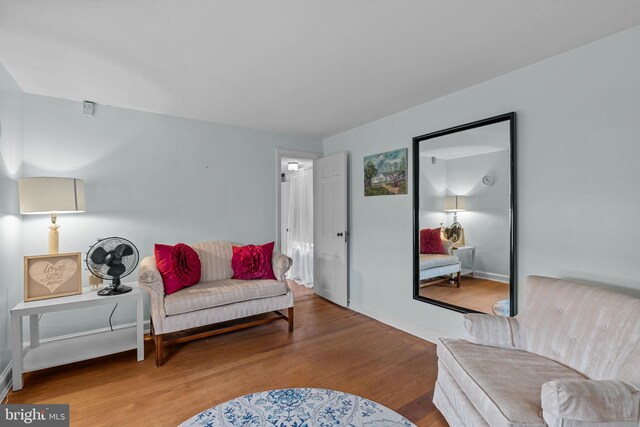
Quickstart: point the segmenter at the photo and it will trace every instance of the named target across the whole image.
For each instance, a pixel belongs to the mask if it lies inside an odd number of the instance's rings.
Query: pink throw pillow
[[[161,275],[163,282],[166,295],[172,294],[185,287],[192,286],[200,281],[201,273],[201,263],[198,255],[190,246],[180,243],[174,246],[159,244],[154,245],[154,253],[157,267]]]
[[[443,246],[441,238],[441,228],[436,228],[434,229],[424,229],[420,230],[420,253],[425,254],[447,254]]]
[[[252,280],[265,279],[276,280],[271,263],[273,250],[275,242],[271,242],[260,246],[249,245],[241,247],[233,246],[232,267],[234,273],[231,279]]]

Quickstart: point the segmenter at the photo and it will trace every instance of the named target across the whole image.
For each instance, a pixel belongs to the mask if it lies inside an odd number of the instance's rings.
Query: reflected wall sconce
[[[51,214],[51,222],[49,236],[49,254],[59,254],[59,237],[57,221],[57,214],[85,212],[86,207],[84,181],[80,179],[69,178],[45,177],[19,178],[19,190],[20,210],[21,214]]]
[[[457,212],[467,211],[466,196],[457,196],[445,196],[444,203],[444,212],[454,212],[454,223],[457,223]]]

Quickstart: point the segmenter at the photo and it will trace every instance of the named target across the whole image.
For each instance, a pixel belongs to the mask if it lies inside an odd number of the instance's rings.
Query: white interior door
[[[348,306],[348,235],[347,212],[347,152],[341,152],[314,160],[314,289],[317,294],[337,304],[344,306]]]
[[[282,254],[289,255],[288,240],[287,235],[289,231],[289,208],[290,186],[290,182],[281,182],[281,210],[280,208],[281,215],[281,227],[280,232],[281,238],[280,240],[281,244],[280,251]]]

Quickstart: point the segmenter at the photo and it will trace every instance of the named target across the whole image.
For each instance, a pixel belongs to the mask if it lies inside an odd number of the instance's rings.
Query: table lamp
[[[445,196],[444,203],[444,212],[454,212],[454,223],[457,223],[457,212],[466,211],[466,196]]]
[[[57,221],[57,214],[84,212],[86,207],[84,188],[84,181],[79,179],[71,178],[43,177],[19,178],[19,188],[20,210],[21,214],[51,214],[51,222],[49,236],[49,254],[59,254],[59,237]]]

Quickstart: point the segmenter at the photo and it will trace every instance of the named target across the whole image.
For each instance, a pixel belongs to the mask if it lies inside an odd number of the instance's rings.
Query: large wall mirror
[[[437,305],[461,312],[477,312],[513,316],[517,312],[516,285],[515,191],[516,173],[515,153],[516,139],[516,114],[513,112],[416,137],[413,141],[414,207],[414,299]]]

